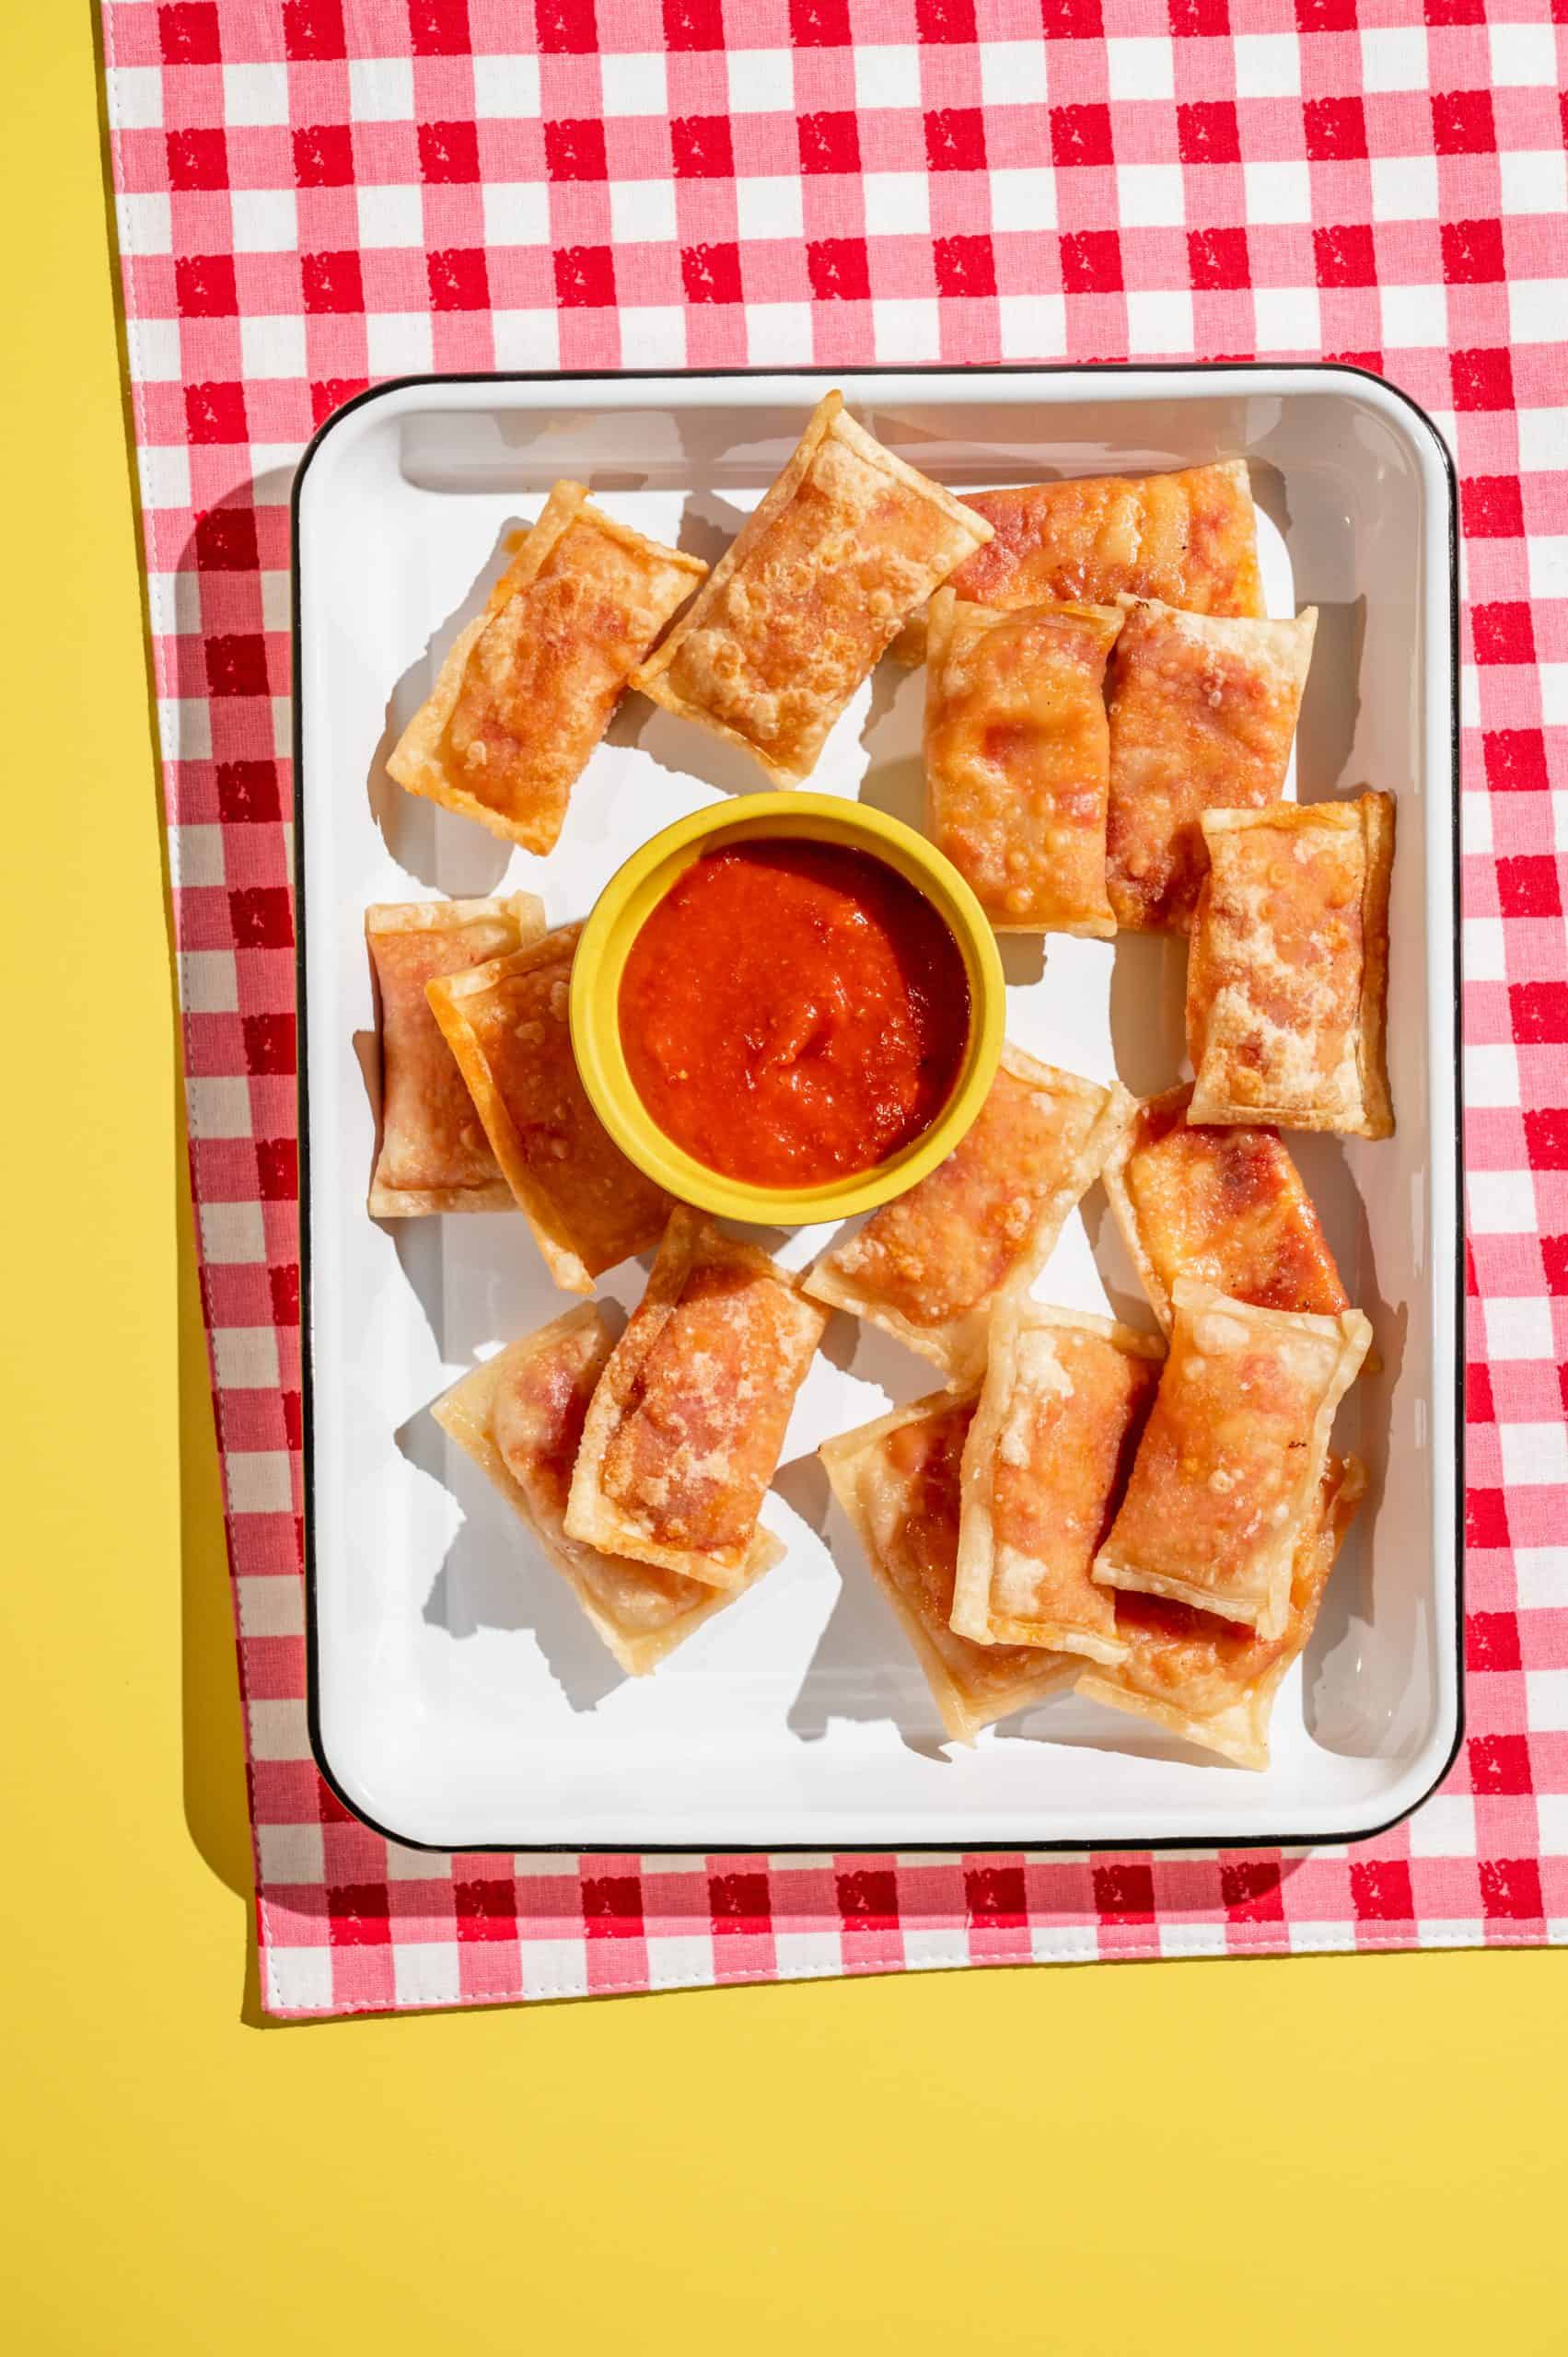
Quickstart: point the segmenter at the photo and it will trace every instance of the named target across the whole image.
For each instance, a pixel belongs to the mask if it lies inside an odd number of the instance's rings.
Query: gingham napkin
[[[1545,1942],[1568,1932],[1568,981],[1561,887],[1568,819],[1568,176],[1563,0],[104,0],[105,57],[166,777],[195,1186],[248,1730],[264,2003],[286,2015],[978,1962]],[[1346,358],[1389,376],[1433,412],[1459,462],[1467,584],[1463,684],[1469,1224],[1469,1734],[1456,1771],[1411,1823],[1347,1852],[1004,1858],[437,1858],[389,1845],[337,1805],[312,1766],[303,1700],[286,530],[290,470],[316,423],[372,379],[405,371],[1249,355]]]

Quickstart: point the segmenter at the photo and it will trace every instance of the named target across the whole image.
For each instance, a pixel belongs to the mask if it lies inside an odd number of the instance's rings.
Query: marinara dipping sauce
[[[685,871],[643,924],[625,962],[619,1000],[620,1030],[631,1077],[649,1114],[668,1137],[710,1169],[751,1184],[796,1187],[821,1183],[872,1168],[920,1135],[940,1111],[958,1077],[970,1030],[970,991],[961,952],[943,920],[922,893],[882,860],[853,847],[794,840],[754,840],[710,850]]]

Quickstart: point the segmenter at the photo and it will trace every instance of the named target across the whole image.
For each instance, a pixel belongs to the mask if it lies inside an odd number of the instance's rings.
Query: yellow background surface
[[[160,2352],[682,2351],[1255,2351],[1560,2350],[1568,2055],[1562,1956],[1527,1953],[1022,1970],[697,1993],[467,2014],[263,2029],[244,1975],[250,1873],[235,1676],[203,1345],[192,1277],[154,759],[104,214],[88,8],[12,2],[0,32],[7,362],[0,375],[6,768],[4,1230],[9,1300],[0,1359],[6,1835],[0,1893],[0,2011],[11,2088],[0,2100],[0,2317],[17,2351]]]

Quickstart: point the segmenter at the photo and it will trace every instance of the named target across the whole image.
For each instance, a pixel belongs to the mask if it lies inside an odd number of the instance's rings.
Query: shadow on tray
[[[586,1621],[572,1594],[530,1533],[512,1515],[476,1466],[447,1437],[424,1409],[407,1420],[394,1437],[406,1460],[452,1495],[464,1515],[422,1609],[425,1622],[462,1643],[484,1629],[530,1631],[573,1712],[590,1711],[625,1678]],[[505,1515],[506,1527],[497,1528],[497,1515]]]

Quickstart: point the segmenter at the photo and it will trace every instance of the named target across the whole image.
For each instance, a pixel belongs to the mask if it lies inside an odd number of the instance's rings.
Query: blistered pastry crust
[[[757,1518],[778,1461],[793,1404],[826,1323],[825,1316],[759,1248],[733,1240],[694,1210],[675,1207],[645,1294],[604,1369],[588,1410],[564,1523],[570,1537],[730,1590],[743,1582],[757,1533]]]
[[[961,1520],[951,1627],[976,1643],[1043,1647],[1111,1663],[1125,1650],[1116,1632],[1114,1596],[1091,1578],[1092,1566],[1124,1487],[1136,1441],[1157,1383],[1163,1343],[1112,1321],[1009,1296],[993,1312],[984,1382],[963,1453]]]
[[[958,597],[1000,608],[1065,603],[1110,604],[1124,593],[1201,613],[1260,617],[1264,610],[1257,557],[1255,515],[1246,461],[1239,459],[1165,474],[1080,478],[970,493],[966,503],[993,528],[993,539],[952,576]],[[923,617],[916,617],[894,650],[900,659],[918,663],[923,651]]]
[[[1328,1460],[1312,1511],[1304,1523],[1292,1564],[1290,1612],[1283,1632],[1269,1641],[1234,1623],[1152,1597],[1122,1595],[1117,1600],[1117,1631],[1125,1649],[1119,1663],[1086,1671],[1077,1680],[1076,1693],[1147,1721],[1240,1767],[1262,1772],[1270,1765],[1270,1731],[1274,1698],[1286,1671],[1306,1647],[1341,1543],[1365,1493],[1365,1470],[1355,1457]]]
[[[543,905],[533,895],[371,906],[365,912],[366,936],[376,981],[377,1041],[380,1059],[380,1133],[367,1208],[377,1219],[454,1212],[510,1210],[514,1200],[425,997],[425,983],[438,974],[452,974],[536,941],[545,932]]]
[[[753,755],[777,786],[797,786],[810,775],[830,727],[909,615],[966,556],[990,537],[990,527],[973,511],[889,451],[844,412],[842,395],[832,390],[819,404],[794,455],[742,528],[686,615],[635,674],[633,684],[668,710],[691,719]]]
[[[927,832],[967,879],[997,932],[1056,931],[1106,938],[1116,931],[1106,887],[1109,732],[1103,692],[1107,658],[1123,622],[1120,609],[1063,606],[1006,610],[960,601],[947,586],[930,601],[924,735]]]
[[[968,1744],[986,1726],[1041,1701],[1072,1682],[1077,1665],[1072,1656],[1004,1645],[978,1645],[949,1626],[958,1541],[961,1457],[975,1395],[934,1394],[822,1445],[819,1452],[835,1495],[855,1531],[873,1573],[907,1635],[949,1736]]]
[[[813,1296],[879,1325],[963,1383],[976,1377],[983,1365],[991,1306],[1005,1286],[1026,1290],[1044,1264],[1069,1214],[1100,1172],[1132,1109],[1132,1098],[1116,1084],[1104,1086],[1038,1062],[1009,1043],[1004,1046],[996,1079],[976,1120],[952,1155],[904,1195],[877,1211],[858,1232],[830,1248],[803,1281]]]
[[[1394,802],[1388,795],[1365,792],[1353,801],[1205,812],[1201,819],[1211,863],[1194,916],[1187,989],[1188,1046],[1196,1074],[1191,1118],[1205,1123],[1265,1123],[1383,1139],[1395,1128],[1385,1061],[1388,897],[1394,840]]]
[[[1338,1405],[1366,1355],[1371,1329],[1363,1313],[1350,1308],[1333,1318],[1269,1311],[1238,1302],[1184,1277],[1173,1287],[1174,1322],[1159,1390],[1141,1439],[1125,1498],[1094,1566],[1093,1578],[1105,1585],[1162,1596],[1253,1627],[1264,1638],[1279,1637],[1288,1622],[1292,1563],[1318,1491]]]
[[[497,1162],[559,1287],[587,1295],[596,1275],[653,1245],[663,1230],[670,1202],[616,1147],[594,1113],[577,1072],[568,1028],[571,965],[582,926],[557,927],[531,946],[429,985],[429,1004],[466,1082]]]
[[[646,538],[595,508],[579,482],[558,482],[479,614],[454,640],[427,700],[411,720],[387,764],[395,782],[538,853],[548,853],[559,838],[572,787],[601,738],[633,673],[671,617],[708,573],[703,561]]]
[[[586,1617],[621,1668],[633,1677],[650,1672],[706,1620],[733,1600],[733,1595],[626,1557],[603,1553],[567,1536],[563,1519],[571,1476],[590,1395],[612,1348],[612,1338],[599,1305],[586,1302],[473,1369],[432,1406],[433,1418],[490,1478],[573,1590]],[[746,1585],[780,1559],[784,1548],[760,1530],[747,1562]]]
[[[1282,796],[1316,629],[1316,608],[1288,621],[1184,613],[1162,603],[1128,601],[1127,621],[1115,647],[1108,679],[1109,775],[1107,887],[1119,926],[1151,931],[1187,931],[1208,860],[1199,819],[1207,808],[1260,807]]]
[[[1193,1125],[1186,1117],[1193,1091],[1189,1084],[1141,1103],[1106,1166],[1104,1179],[1113,1213],[1156,1314],[1167,1331],[1172,1320],[1171,1289],[1178,1276],[1190,1276],[1250,1306],[1332,1316],[1351,1306],[1317,1213],[1295,1163],[1276,1131],[1260,1127]]]

